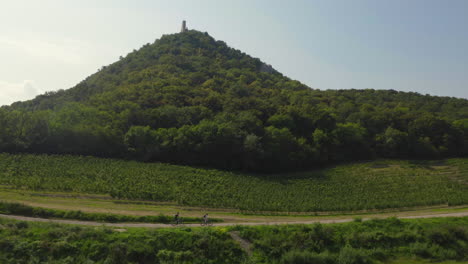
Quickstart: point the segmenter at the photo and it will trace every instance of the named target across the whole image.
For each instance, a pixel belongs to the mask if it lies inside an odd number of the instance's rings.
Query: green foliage
[[[197,264],[242,263],[246,257],[238,245],[223,231],[211,229],[188,229],[156,230],[130,229],[122,233],[115,232],[111,229],[103,228],[93,228],[73,226],[18,222],[0,219],[0,262],[5,263],[130,263],[192,263]]]
[[[314,253],[307,251],[297,251],[293,250],[284,254],[281,258],[280,263],[283,264],[311,264],[309,263],[318,264],[332,264],[336,263],[334,258],[330,256],[326,253],[324,254],[320,254]]]
[[[23,204],[16,203],[2,202],[0,200],[0,214],[8,214],[33,217],[48,218],[71,219],[89,221],[112,222],[141,222],[164,223],[171,223],[174,219],[170,216],[161,215],[157,216],[141,216],[123,215],[103,213],[90,213],[79,211],[68,211],[35,207],[28,206]],[[186,223],[200,223],[203,218],[189,217],[184,217],[183,220]],[[216,223],[217,222],[222,222],[222,219],[210,218],[210,222]]]
[[[468,100],[380,90],[314,90],[275,71],[259,60],[229,47],[223,41],[217,41],[205,33],[190,31],[182,34],[166,35],[151,44],[147,44],[87,78],[71,89],[47,93],[27,102],[16,103],[11,106],[0,108],[0,151],[14,153],[78,154],[114,158],[129,158],[144,161],[153,161],[259,172],[293,171],[346,161],[379,158],[403,158],[420,159],[467,156],[468,152]]]
[[[432,261],[454,260],[461,261],[468,261],[468,253],[467,249],[468,241],[468,218],[459,218],[434,219],[422,220],[399,220],[394,218],[330,225],[314,225],[264,226],[252,227],[242,226],[236,227],[242,237],[252,243],[256,263],[341,263],[346,264],[369,263],[386,263],[391,259],[401,257],[421,258]]]
[[[336,263],[343,264],[364,264],[371,263],[367,258],[365,254],[363,253],[358,249],[352,248],[351,246],[347,245],[341,249],[338,256],[338,262]]]
[[[64,192],[109,194],[116,198],[175,202],[180,205],[203,206],[218,208],[235,208],[244,211],[269,211],[296,212],[368,210],[416,206],[445,205],[459,205],[468,203],[468,162],[464,159],[456,159],[436,162],[412,161],[383,161],[343,165],[320,170],[297,173],[266,175],[256,175],[157,163],[146,163],[88,157],[72,156],[23,155],[0,154],[0,184],[11,186],[18,189],[25,188],[33,190],[59,191]],[[301,142],[288,141],[288,131],[271,127],[279,144],[290,144],[293,148]]]
[[[214,263],[267,263],[290,264],[317,263],[321,264],[344,263],[386,263],[394,259],[417,259],[425,263],[450,260],[464,262],[468,261],[468,217],[409,220],[399,220],[395,218],[374,220],[341,224],[312,225],[254,226],[237,226],[229,228],[220,228],[152,229],[128,229],[122,233],[108,228],[96,228],[40,223],[29,223],[4,219],[0,219],[0,260],[5,263]],[[249,259],[241,249],[238,243],[233,240],[227,232],[237,230],[242,238],[252,243],[253,256]],[[394,242],[389,244],[389,238]],[[388,239],[375,239],[379,237]]]
[[[409,156],[409,152],[408,143],[409,145],[408,133],[400,131],[397,129],[390,127],[388,127],[385,132],[376,136],[376,141],[378,145],[378,148],[381,153],[385,153],[385,157],[393,157],[391,158]]]

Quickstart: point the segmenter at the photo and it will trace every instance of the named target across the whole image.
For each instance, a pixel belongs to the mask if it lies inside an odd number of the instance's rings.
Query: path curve
[[[52,219],[49,219],[9,215],[0,214],[0,218],[12,219],[16,220],[32,222],[42,222],[51,223],[68,224],[90,226],[100,226],[111,227],[130,228],[134,227],[145,228],[174,228],[179,227],[168,224],[138,223],[108,223],[88,221]],[[325,224],[350,222],[354,220],[353,218],[348,218],[346,219],[327,219],[303,221],[256,222],[226,223],[214,223],[213,226],[234,226],[238,225],[247,226],[272,225],[310,224],[319,223]],[[468,212],[460,212],[456,213],[432,214],[423,215],[407,216],[396,217],[400,219],[436,218],[449,217],[468,217]],[[183,227],[200,227],[200,224],[184,224]],[[361,218],[364,221],[380,217],[374,217],[372,218]]]

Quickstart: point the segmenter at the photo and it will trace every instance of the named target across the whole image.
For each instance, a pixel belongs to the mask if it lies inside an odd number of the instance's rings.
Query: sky
[[[0,0],[0,105],[31,99],[44,92],[71,88],[103,66],[117,61],[119,57],[158,39],[164,34],[178,33],[182,20],[187,20],[188,28],[210,33],[215,39],[225,41],[229,46],[238,49],[271,65],[286,76],[300,81],[315,89],[390,89],[435,95],[468,98],[468,1],[464,0],[282,0],[242,0],[230,1],[208,0],[79,0]]]

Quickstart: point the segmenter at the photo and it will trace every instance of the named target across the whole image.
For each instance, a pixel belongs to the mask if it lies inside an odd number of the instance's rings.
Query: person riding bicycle
[[[177,212],[174,216],[174,222],[175,224],[179,224],[180,222],[179,212]]]
[[[206,226],[208,223],[208,214],[205,214],[203,217],[203,222]]]

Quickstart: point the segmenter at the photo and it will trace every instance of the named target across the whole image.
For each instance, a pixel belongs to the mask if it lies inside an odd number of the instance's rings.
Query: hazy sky
[[[314,88],[323,89],[370,88],[389,89],[468,98],[468,0],[325,0],[321,1],[305,0],[238,0],[234,1],[202,0],[183,1],[179,0],[79,0],[0,0],[0,105],[9,104],[15,101],[29,99],[42,92],[70,88],[102,66],[110,64],[129,52],[166,34],[178,32],[183,19],[187,20],[189,28],[200,30],[274,66],[277,70]]]

